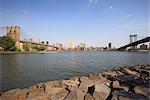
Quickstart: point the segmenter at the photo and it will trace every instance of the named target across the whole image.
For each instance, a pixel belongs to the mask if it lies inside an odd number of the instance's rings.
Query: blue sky
[[[129,42],[129,34],[138,34],[139,37],[144,37],[149,35],[150,31],[148,28],[150,20],[148,19],[150,11],[149,10],[150,0],[1,0],[0,12],[1,10],[1,26],[16,25],[20,26],[24,33],[22,33],[22,37],[32,38],[44,40],[48,40],[51,44],[57,42],[61,42],[68,46],[68,42],[72,40],[78,43],[82,42],[87,44],[88,46],[92,45],[93,46],[107,46],[108,42],[112,42],[112,46],[119,47]]]

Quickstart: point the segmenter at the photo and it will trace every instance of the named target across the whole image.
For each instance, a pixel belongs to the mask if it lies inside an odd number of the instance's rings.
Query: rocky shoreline
[[[44,83],[39,83],[35,85],[28,88],[20,89],[15,89],[7,91],[3,93],[0,93],[0,100],[149,100],[150,98],[150,70],[150,65],[138,65],[134,66],[125,66],[106,71],[98,74],[91,74],[88,76],[74,77],[67,80],[61,80],[51,81]]]

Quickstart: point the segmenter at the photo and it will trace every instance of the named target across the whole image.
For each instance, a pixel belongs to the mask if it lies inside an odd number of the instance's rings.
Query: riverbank
[[[145,100],[149,100],[150,92],[150,88],[149,84],[150,80],[149,73],[150,75],[150,65],[138,65],[134,66],[127,66],[116,68],[97,74],[91,74],[88,76],[74,77],[67,80],[61,80],[51,81],[44,83],[39,83],[35,85],[28,88],[20,89],[13,89],[0,94],[0,98],[3,100],[54,100],[111,100],[125,100],[132,99]]]
[[[45,54],[52,53],[65,52],[119,52],[116,50],[111,50],[97,51],[69,51],[65,50],[67,51],[50,51],[46,52],[42,51],[20,51],[22,52],[18,51],[11,51],[1,52],[0,50],[0,54]],[[150,50],[137,50],[135,51],[119,51],[122,52],[150,52]]]

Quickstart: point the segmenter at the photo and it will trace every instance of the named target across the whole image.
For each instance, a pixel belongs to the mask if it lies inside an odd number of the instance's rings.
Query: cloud
[[[131,17],[131,14],[128,14],[127,17]]]
[[[90,3],[98,3],[99,0],[89,0]]]
[[[109,6],[108,9],[109,10],[113,9],[113,6]]]
[[[90,3],[94,1],[95,0],[89,0]]]

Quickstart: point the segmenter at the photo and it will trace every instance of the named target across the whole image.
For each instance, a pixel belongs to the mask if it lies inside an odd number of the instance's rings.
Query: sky
[[[15,25],[20,26],[22,31],[21,38],[31,38],[39,40],[47,40],[51,44],[56,43],[62,43],[67,46],[71,40],[77,43],[86,43],[87,46],[95,46],[102,47],[107,46],[110,41],[113,47],[119,47],[129,43],[129,34],[137,34],[139,38],[145,37],[150,35],[150,28],[149,30],[150,24],[150,16],[149,18],[150,10],[150,0],[0,0],[0,23],[1,27],[9,25]],[[1,35],[5,34],[1,32]]]

